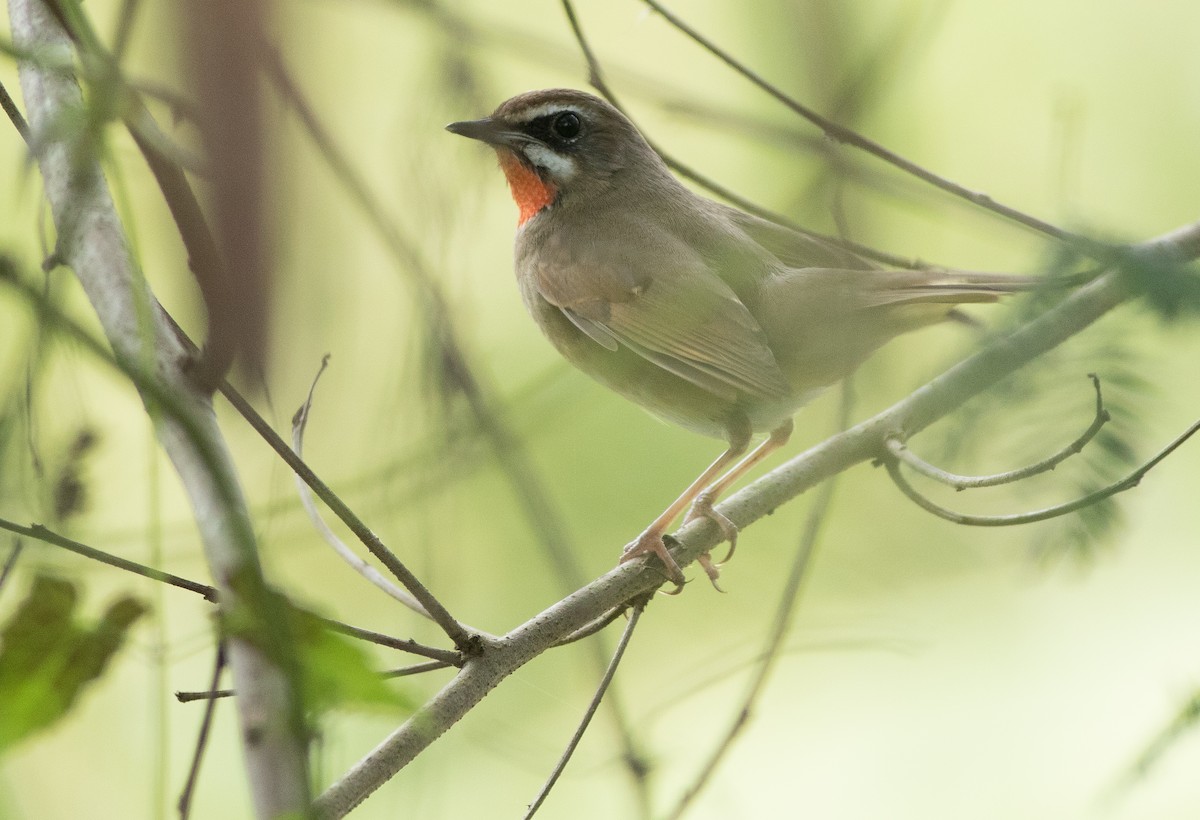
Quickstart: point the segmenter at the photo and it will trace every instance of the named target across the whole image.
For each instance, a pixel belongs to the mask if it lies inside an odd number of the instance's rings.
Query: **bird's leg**
[[[739,425],[739,430],[730,430],[730,441],[728,449],[703,471],[673,503],[661,514],[632,542],[625,547],[620,560],[621,564],[649,553],[656,554],[665,566],[668,576],[677,586],[682,587],[685,581],[682,571],[667,549],[663,536],[680,513],[692,503],[700,493],[722,474],[728,465],[739,457],[747,448],[750,436],[748,425]],[[741,427],[746,427],[743,434]]]
[[[760,444],[714,483],[698,494],[684,520],[685,525],[698,518],[705,517],[712,521],[721,531],[726,540],[730,541],[730,548],[725,558],[719,563],[713,562],[709,552],[699,556],[698,561],[715,587],[719,574],[718,568],[732,557],[736,547],[738,530],[730,519],[713,508],[716,500],[743,475],[788,441],[793,430],[793,421],[789,419],[778,427]]]

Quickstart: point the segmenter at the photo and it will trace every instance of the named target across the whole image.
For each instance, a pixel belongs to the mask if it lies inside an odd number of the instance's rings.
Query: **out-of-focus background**
[[[301,125],[294,107],[267,88],[275,289],[266,376],[253,401],[284,432],[326,352],[333,360],[318,389],[305,457],[464,621],[495,634],[509,630],[574,588],[548,558],[514,485],[539,493],[565,527],[563,541],[588,579],[611,568],[620,550],[723,446],[665,425],[563,365],[523,312],[510,267],[515,211],[490,151],[441,130],[532,87],[586,86],[587,71],[560,5],[552,1],[278,2],[272,28],[285,64],[325,130],[419,261],[393,252]],[[1019,529],[965,529],[933,518],[902,498],[882,471],[861,465],[840,478],[782,659],[744,734],[688,815],[695,818],[1191,818],[1200,815],[1200,732],[1185,732],[1148,757],[1199,686],[1200,444],[1188,444],[1103,512]],[[1200,127],[1200,6],[1192,0],[1015,0],[1002,4],[904,0],[767,0],[753,3],[695,0],[673,10],[793,96],[946,177],[1062,226],[1112,241],[1144,239],[1197,219]],[[808,225],[913,258],[971,269],[1047,273],[1059,257],[1052,244],[827,140],[634,0],[579,0],[579,18],[614,88],[652,139],[720,184]],[[214,648],[210,608],[192,596],[31,542],[0,595],[3,619],[41,568],[78,582],[87,613],[128,592],[152,606],[115,665],[66,718],[0,760],[0,817],[172,817],[203,709],[171,694],[206,687]],[[1098,445],[1053,473],[1005,490],[929,493],[955,508],[997,513],[1047,506],[1099,485],[1149,457],[1197,417],[1198,328],[1131,305],[912,442],[919,452],[959,472],[994,472],[1034,460],[1069,441],[1091,421],[1090,371],[1101,375],[1114,419]],[[17,412],[0,469],[0,517],[48,521],[50,491],[31,466],[35,454],[51,477],[85,429],[97,439],[78,467],[87,505],[59,528],[84,543],[207,582],[191,514],[131,387],[71,345],[35,337],[27,310],[0,291],[0,389]],[[701,581],[650,606],[614,686],[648,769],[646,795],[655,817],[672,804],[737,711],[812,501],[802,498],[745,532],[719,595]],[[555,650],[522,670],[357,811],[355,817],[519,817],[562,750],[600,674],[590,648]],[[433,642],[437,632],[356,577],[318,540],[300,509],[288,471],[226,405],[218,404],[272,579],[299,601],[353,624]],[[134,143],[115,124],[107,130],[108,171],[144,272],[165,306],[197,336],[204,314],[179,239]],[[542,816],[632,819],[643,811],[609,713],[602,711]],[[879,353],[853,380],[853,420],[884,408],[972,350],[987,332],[952,326],[904,338]],[[0,129],[0,248],[32,271],[47,254],[52,228],[22,142],[6,122]],[[440,288],[491,415],[515,435],[537,481],[513,476],[511,453],[499,456],[430,343],[419,276]],[[180,23],[171,4],[133,4],[137,15],[126,63],[130,76],[187,94],[180,81]],[[221,705],[193,816],[249,817],[233,706]],[[380,741],[403,716],[346,711],[324,720],[314,767],[323,786]],[[836,389],[800,413],[790,455],[836,431],[841,397]],[[1021,300],[971,311],[988,329],[1004,328],[1024,315]],[[96,324],[66,269],[51,284],[90,328]],[[91,0],[83,6],[103,37],[113,32],[121,3]],[[444,671],[395,684],[420,701],[448,679]],[[157,103],[158,118],[184,146],[196,135]],[[3,57],[0,81],[17,96],[15,63]],[[34,348],[50,346],[26,399]],[[409,662],[380,650],[380,669]]]

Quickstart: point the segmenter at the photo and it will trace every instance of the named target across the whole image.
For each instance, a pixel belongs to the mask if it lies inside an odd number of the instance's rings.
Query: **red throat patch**
[[[555,186],[543,180],[511,151],[507,149],[501,149],[497,151],[500,166],[506,176],[513,198],[519,209],[518,227],[522,226],[531,218],[545,208],[552,204],[557,194]]]

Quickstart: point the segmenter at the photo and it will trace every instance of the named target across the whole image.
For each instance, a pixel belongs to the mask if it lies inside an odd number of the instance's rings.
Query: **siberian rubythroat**
[[[623,551],[622,562],[653,552],[678,585],[684,576],[662,539],[673,521],[690,505],[685,522],[701,516],[713,519],[732,543],[737,528],[712,505],[736,479],[789,439],[794,412],[823,389],[848,375],[878,347],[901,333],[941,321],[960,303],[995,301],[1001,293],[1028,288],[1028,280],[1016,277],[907,270],[882,270],[855,253],[700,196],[683,187],[624,114],[596,96],[568,88],[527,92],[503,102],[489,117],[447,125],[449,131],[494,147],[519,211],[514,266],[525,305],[545,335],[565,358],[595,379],[662,418],[699,433],[724,439],[729,447]],[[714,581],[717,570],[707,555],[700,562]],[[755,433],[768,437],[743,458]]]

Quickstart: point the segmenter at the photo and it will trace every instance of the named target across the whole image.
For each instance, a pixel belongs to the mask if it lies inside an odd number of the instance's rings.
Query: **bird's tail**
[[[910,270],[872,271],[872,286],[863,295],[865,307],[897,306],[908,304],[957,304],[994,302],[1006,294],[1034,290],[1040,286],[1040,280],[1022,275],[943,270]]]

